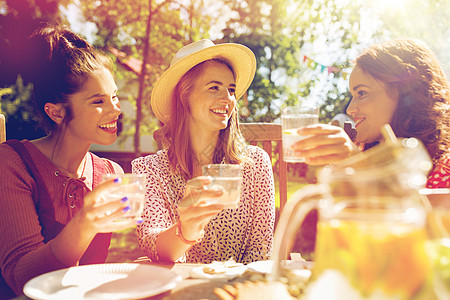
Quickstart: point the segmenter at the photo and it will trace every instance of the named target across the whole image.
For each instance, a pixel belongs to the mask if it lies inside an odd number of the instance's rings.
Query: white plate
[[[283,260],[281,262],[281,266],[286,269],[300,271],[305,277],[309,277],[311,274],[311,270],[313,263],[308,261],[301,261]],[[249,271],[252,271],[265,274],[273,272],[274,260],[266,260],[264,261],[256,261],[248,264],[247,266]]]
[[[47,273],[34,278],[27,282],[24,287],[24,294],[33,299],[44,299],[49,300],[58,299],[136,299],[143,298],[159,294],[167,291],[173,288],[181,279],[181,277],[168,269],[159,266],[151,265],[127,263],[119,263],[115,264],[102,264],[86,265],[68,268]]]
[[[226,281],[231,280],[237,277],[242,275],[247,269],[247,265],[233,263],[229,262],[215,262],[203,265],[195,268],[190,271],[190,278],[212,279],[210,280]],[[215,269],[221,273],[216,273],[212,272],[212,274],[205,272],[205,268]]]

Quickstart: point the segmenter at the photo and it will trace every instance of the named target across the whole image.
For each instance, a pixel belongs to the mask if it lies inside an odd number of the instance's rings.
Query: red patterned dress
[[[247,154],[251,161],[243,164],[243,181],[240,201],[237,209],[225,209],[213,218],[206,227],[204,236],[201,242],[193,246],[181,257],[176,261],[183,262],[193,262],[210,263],[214,261],[225,261],[231,258],[238,262],[247,263],[254,261],[270,259],[272,250],[275,214],[274,194],[274,184],[271,160],[265,151],[258,147],[252,146],[247,146]],[[132,163],[133,173],[144,174],[146,178],[146,191],[143,221],[137,228],[138,242],[145,254],[153,261],[159,260],[158,254],[156,250],[156,240],[159,234],[176,223],[179,219],[178,204],[183,198],[186,185],[186,180],[177,172],[172,172],[170,167],[166,149],[159,151],[155,154],[135,159]]]
[[[428,188],[450,188],[450,153],[447,153],[440,158],[435,164],[433,169],[428,176],[428,180],[426,186]]]

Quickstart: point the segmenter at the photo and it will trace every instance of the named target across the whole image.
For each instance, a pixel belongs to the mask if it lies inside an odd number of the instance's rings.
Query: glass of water
[[[240,199],[242,180],[242,169],[239,165],[231,164],[211,164],[202,166],[202,175],[211,177],[211,183],[204,188],[208,190],[220,190],[224,193],[218,197],[213,197],[205,199],[207,204],[224,204],[228,208],[237,208]]]
[[[127,173],[125,174],[103,174],[103,181],[119,178],[122,179],[115,189],[108,193],[105,193],[102,197],[105,202],[113,201],[117,201],[125,197],[128,197],[127,203],[130,207],[121,218],[116,221],[131,219],[139,220],[141,218],[141,214],[143,210],[145,186],[144,185],[144,176],[141,174],[133,174]]]
[[[297,132],[300,128],[310,125],[318,123],[319,113],[319,109],[315,107],[297,106],[289,106],[282,109],[281,113],[282,127],[282,136],[283,148],[284,160],[287,162],[297,163],[300,162],[305,162],[305,158],[297,155],[295,153],[291,148],[295,143],[310,136],[299,135]]]

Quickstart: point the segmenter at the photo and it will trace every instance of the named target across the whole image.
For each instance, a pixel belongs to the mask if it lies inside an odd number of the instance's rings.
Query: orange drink
[[[274,256],[279,262],[285,257],[294,243],[297,232],[308,212],[314,209],[318,210],[319,220],[317,225],[316,244],[311,282],[305,296],[307,300],[325,299],[404,300],[427,300],[436,299],[433,293],[433,266],[426,250],[428,235],[426,223],[430,205],[426,207],[418,188],[426,183],[426,175],[432,165],[426,150],[419,140],[411,138],[395,140],[388,134],[384,135],[387,141],[368,150],[323,168],[318,174],[318,184],[304,187],[293,194],[284,208],[275,232],[274,249]],[[280,275],[280,267],[274,269],[274,275]]]
[[[326,270],[334,269],[341,272],[347,279],[350,285],[361,293],[361,298],[370,297],[374,292],[398,299],[413,299],[427,286],[431,273],[431,266],[426,257],[425,248],[426,232],[421,221],[417,222],[418,218],[408,218],[407,214],[420,215],[422,211],[411,208],[405,212],[399,213],[377,214],[375,210],[365,212],[360,209],[346,210],[341,211],[338,216],[330,218],[322,217],[318,223],[318,228],[313,277],[317,278]]]

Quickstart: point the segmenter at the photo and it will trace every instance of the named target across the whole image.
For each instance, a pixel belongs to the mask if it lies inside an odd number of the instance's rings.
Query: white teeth
[[[107,129],[115,128],[117,126],[117,122],[113,122],[111,123],[103,124],[99,126],[100,128]]]
[[[227,110],[223,109],[212,109],[211,111],[215,113],[222,114],[226,114],[227,112]]]

